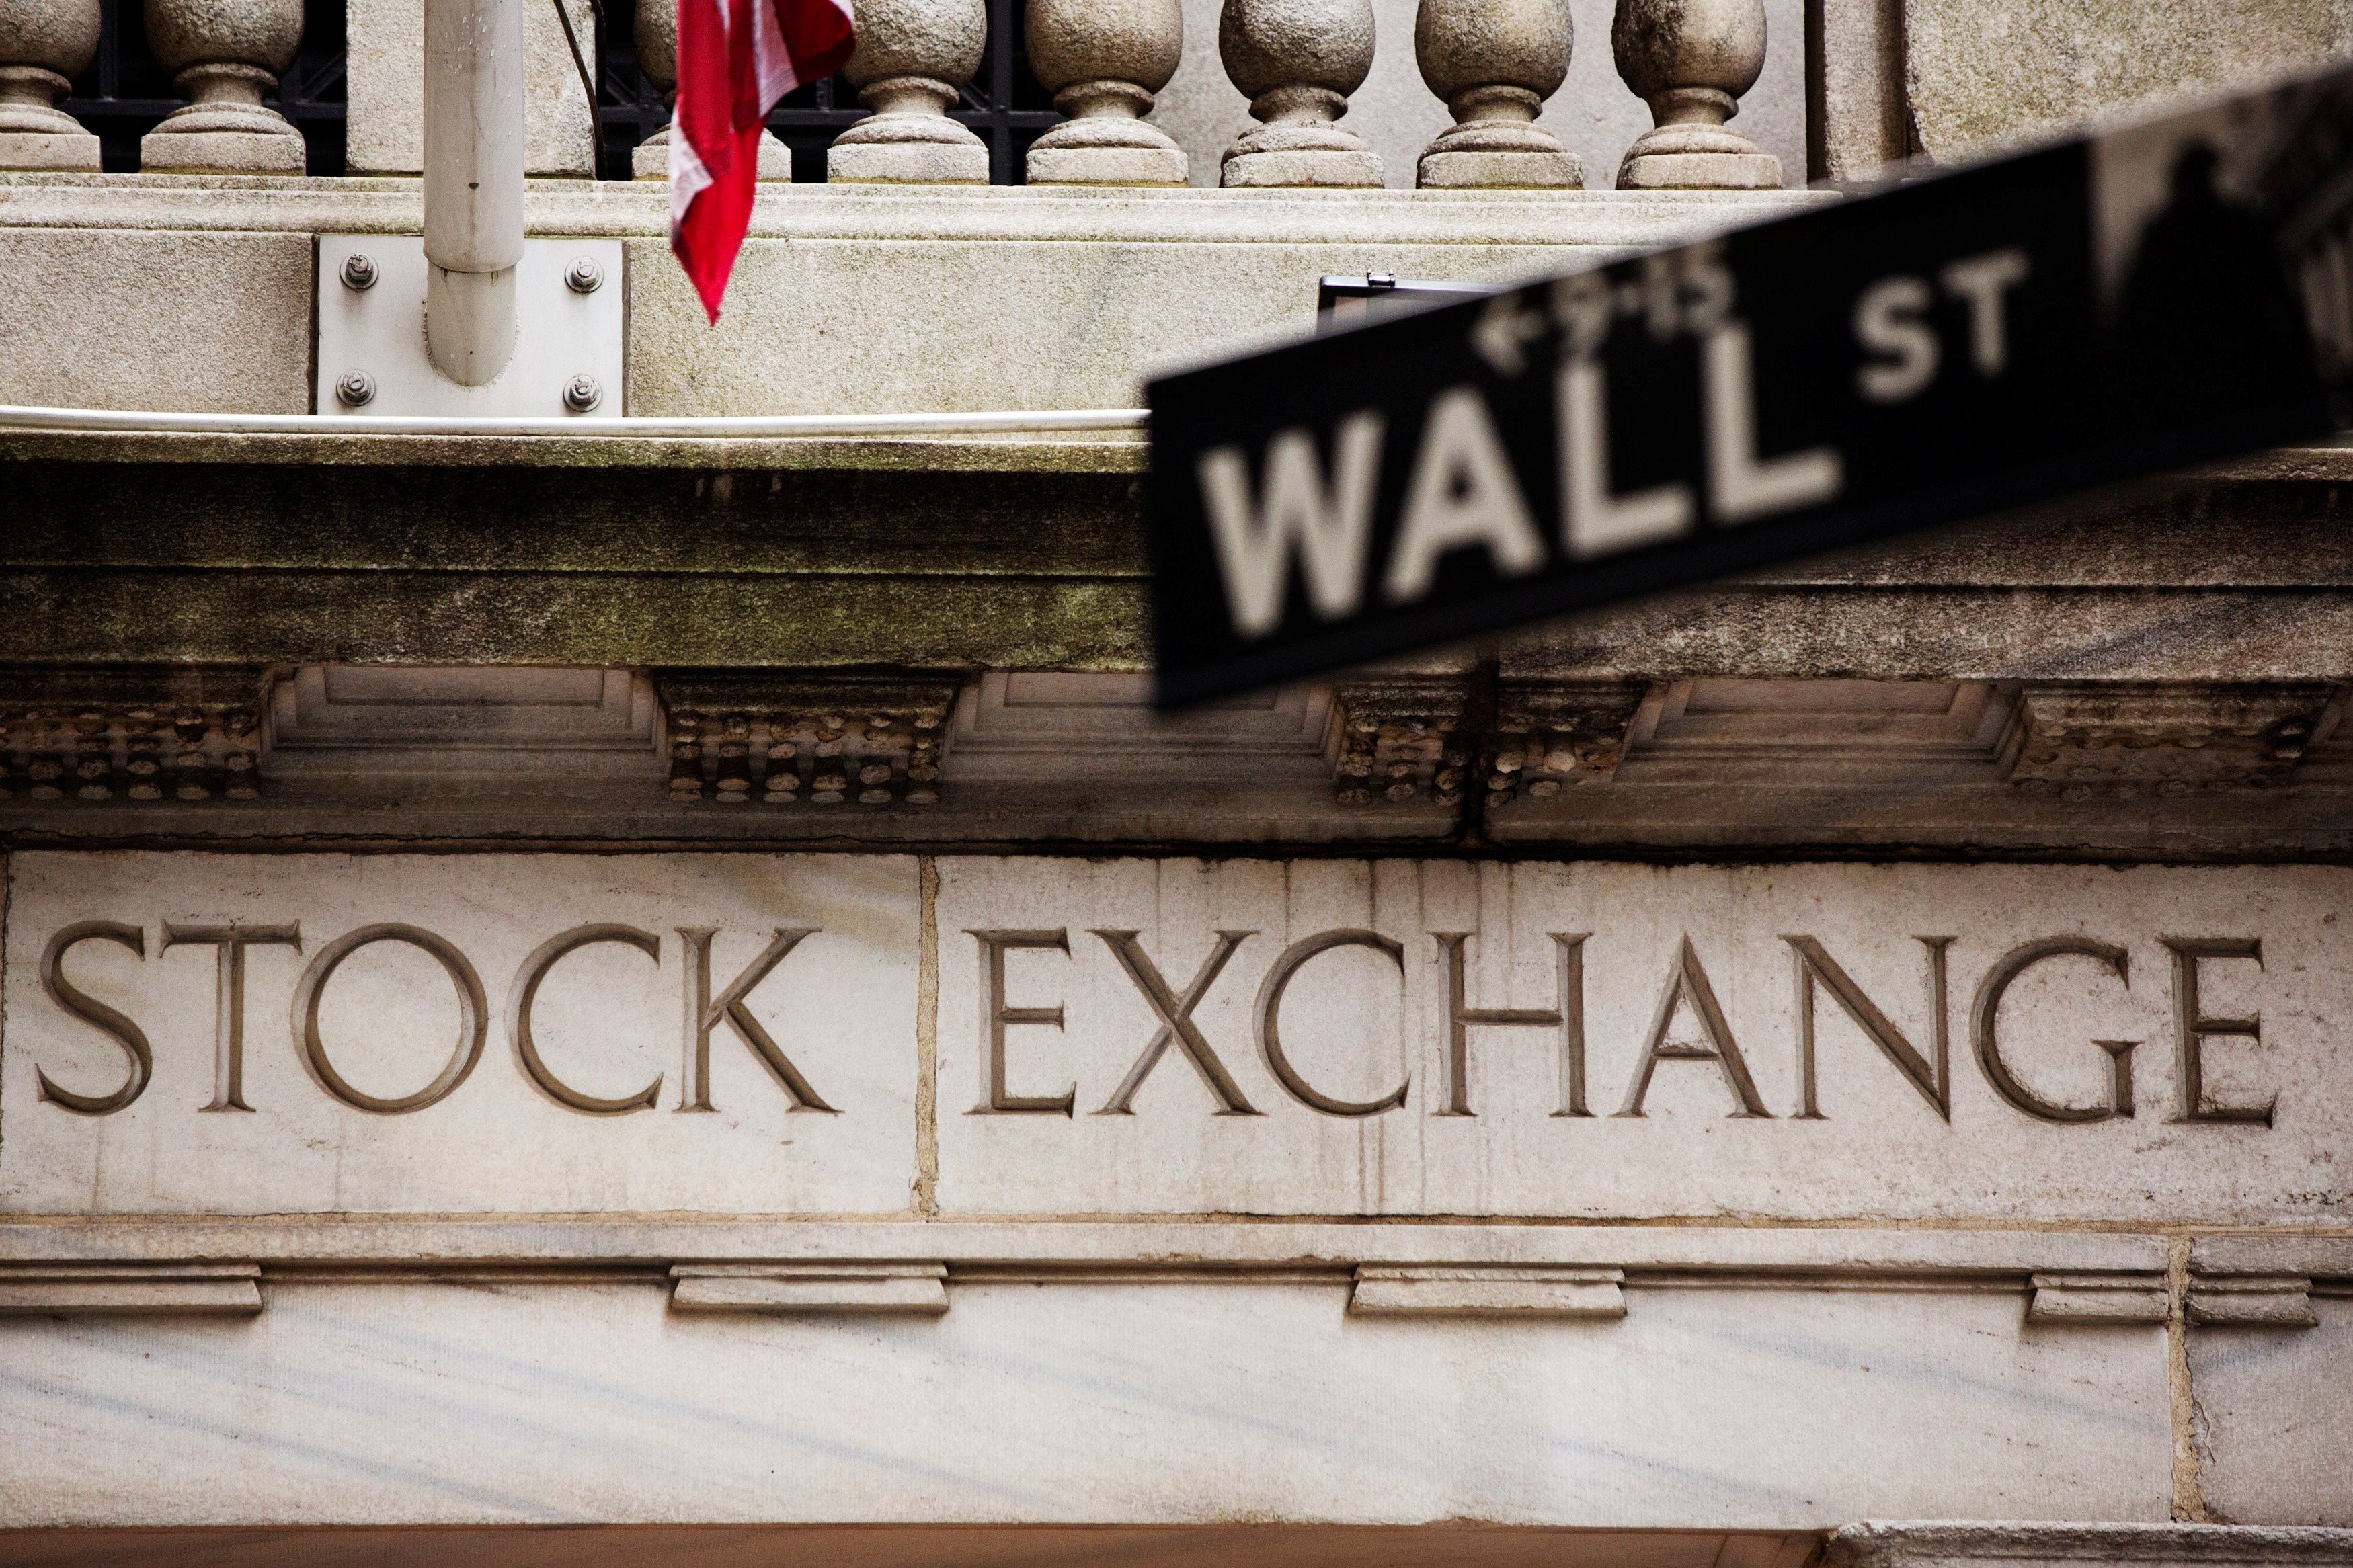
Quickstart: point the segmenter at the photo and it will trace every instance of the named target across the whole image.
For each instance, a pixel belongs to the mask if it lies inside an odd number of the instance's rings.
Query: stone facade
[[[1577,1564],[1580,1568],[1907,1568],[2107,1561],[2274,1568],[2353,1562],[2353,1183],[2340,933],[2353,902],[2353,570],[2337,517],[2344,450],[2273,452],[1165,716],[1153,711],[1137,437],[1048,426],[1056,411],[1133,409],[1152,375],[1311,331],[1319,274],[1523,279],[1841,199],[1804,182],[1941,156],[2340,47],[2335,8],[1819,2],[1030,4],[1030,58],[1068,114],[1008,189],[944,108],[973,72],[983,7],[911,0],[862,4],[870,108],[822,186],[765,185],[717,329],[668,258],[659,182],[591,181],[578,83],[554,14],[528,23],[528,225],[542,246],[612,241],[609,415],[1028,414],[1027,427],[750,438],[620,425],[552,436],[310,426],[369,342],[319,335],[320,306],[370,288],[339,259],[419,231],[417,7],[349,0],[351,177],[297,174],[259,87],[290,49],[276,9],[153,1],[195,72],[144,174],[103,174],[58,100],[87,51],[69,0],[0,0],[0,403],[248,416],[200,430],[0,416],[0,1562],[344,1561]]]

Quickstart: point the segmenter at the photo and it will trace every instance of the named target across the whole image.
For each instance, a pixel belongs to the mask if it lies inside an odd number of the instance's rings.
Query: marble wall
[[[2260,1223],[2328,1220],[2353,1193],[2337,1159],[2353,1128],[2330,1063],[2353,1000],[2334,951],[2353,875],[2340,869],[1778,866],[1774,868],[827,855],[248,857],[113,852],[15,856],[6,942],[0,1204],[20,1215],[667,1211],[812,1215],[1236,1214]],[[224,985],[222,927],[252,931]],[[517,1026],[528,989],[533,1053]],[[234,1037],[239,1083],[222,1085]]]
[[[39,1440],[0,1443],[0,1524],[749,1521],[1212,1522],[1228,1520],[1802,1529],[1855,1517],[2167,1518],[2170,1458],[2161,1328],[2023,1328],[2007,1294],[1659,1290],[1618,1324],[1381,1321],[1346,1316],[1340,1285],[1060,1282],[960,1286],[955,1309],[938,1320],[846,1321],[671,1314],[650,1283],[285,1283],[253,1320],[205,1325],[29,1321],[0,1325],[0,1421]]]

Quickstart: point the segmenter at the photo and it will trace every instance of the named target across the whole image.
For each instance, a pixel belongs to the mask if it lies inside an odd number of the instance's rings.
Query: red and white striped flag
[[[759,143],[765,114],[779,99],[804,83],[823,79],[847,60],[855,47],[850,0],[679,0],[675,121],[669,145],[672,247],[714,324],[734,260],[749,224],[754,192]]]

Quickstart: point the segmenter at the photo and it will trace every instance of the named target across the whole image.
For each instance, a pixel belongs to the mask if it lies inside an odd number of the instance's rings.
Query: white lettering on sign
[[[1627,496],[1611,493],[1607,374],[1597,360],[1573,359],[1559,372],[1557,395],[1561,418],[1560,439],[1565,545],[1571,557],[1583,559],[1662,542],[1687,531],[1695,522],[1695,509],[1689,486],[1670,481]]]
[[[1883,404],[1903,403],[1925,391],[1936,380],[1944,358],[1942,342],[1929,316],[1935,297],[1926,279],[1901,273],[1875,283],[1859,297],[1853,315],[1855,340],[1873,355],[1857,372],[1857,385],[1865,399]],[[2031,277],[2031,262],[2026,251],[2013,246],[1951,263],[1938,274],[1947,295],[1963,304],[1968,317],[1968,353],[1978,374],[1989,380],[2001,375],[2010,363],[2008,295]]]
[[[1820,447],[1765,459],[1758,455],[1751,332],[1747,324],[1729,320],[1703,340],[1702,372],[1711,512],[1722,522],[1742,523],[1835,500],[1843,483],[1842,459],[1834,448]]]
[[[1200,481],[1236,629],[1244,636],[1263,637],[1279,626],[1288,594],[1290,563],[1296,554],[1310,603],[1327,620],[1353,614],[1360,602],[1382,447],[1383,422],[1379,414],[1363,411],[1340,422],[1335,446],[1333,481],[1327,486],[1312,434],[1303,429],[1284,430],[1268,444],[1261,498],[1252,498],[1246,458],[1239,447],[1219,447],[1200,459]]]
[[[1327,435],[1302,425],[1277,429],[1255,474],[1246,444],[1215,447],[1195,467],[1232,629],[1247,640],[1277,635],[1293,602],[1293,562],[1311,613],[1327,622],[1363,614],[1368,581],[1388,605],[1410,605],[1436,590],[1449,556],[1474,554],[1503,580],[1700,537],[1704,521],[1729,530],[1838,502],[1848,490],[1847,458],[1832,443],[1768,451],[1760,420],[1757,323],[1736,313],[1737,283],[1718,244],[1645,258],[1633,278],[1600,268],[1557,280],[1541,291],[1499,292],[1469,320],[1466,345],[1504,385],[1454,384],[1431,395],[1419,420],[1365,408],[1341,417]],[[1904,273],[1877,279],[1857,295],[1847,321],[1862,355],[1854,384],[1866,402],[1893,406],[1921,396],[1956,363],[1991,381],[2010,370],[2014,296],[2034,275],[2027,250],[2011,245],[1947,263],[1930,277]],[[1672,349],[1697,359],[1699,461],[1689,475],[1620,493],[1613,479],[1612,345],[1621,353]],[[1518,467],[1496,418],[1510,401],[1550,392],[1555,450],[1535,494],[1524,489]],[[1550,501],[1557,532],[1548,539],[1538,520]],[[1384,496],[1397,508],[1394,530],[1383,527]],[[1957,318],[1958,342],[1944,341]]]
[[[1520,576],[1544,564],[1546,550],[1481,394],[1466,385],[1442,393],[1432,401],[1412,474],[1385,584],[1385,595],[1392,601],[1410,600],[1428,591],[1442,556],[1465,548],[1483,549],[1499,575]]]

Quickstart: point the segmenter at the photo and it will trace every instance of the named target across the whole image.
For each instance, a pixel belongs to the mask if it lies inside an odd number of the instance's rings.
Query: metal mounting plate
[[[498,376],[484,385],[468,388],[438,374],[427,356],[424,325],[427,266],[420,236],[320,235],[313,410],[322,414],[557,417],[587,412],[608,416],[625,413],[623,336],[625,315],[623,245],[618,239],[527,239],[517,277],[517,341],[513,357]],[[566,384],[583,374],[595,380],[602,396],[592,410],[566,406]],[[566,269],[584,258],[601,270],[601,284],[585,294],[566,286]],[[356,406],[338,400],[337,384],[355,371],[373,382],[373,395]],[[357,255],[375,264],[375,282],[356,289],[344,280],[345,262]]]

